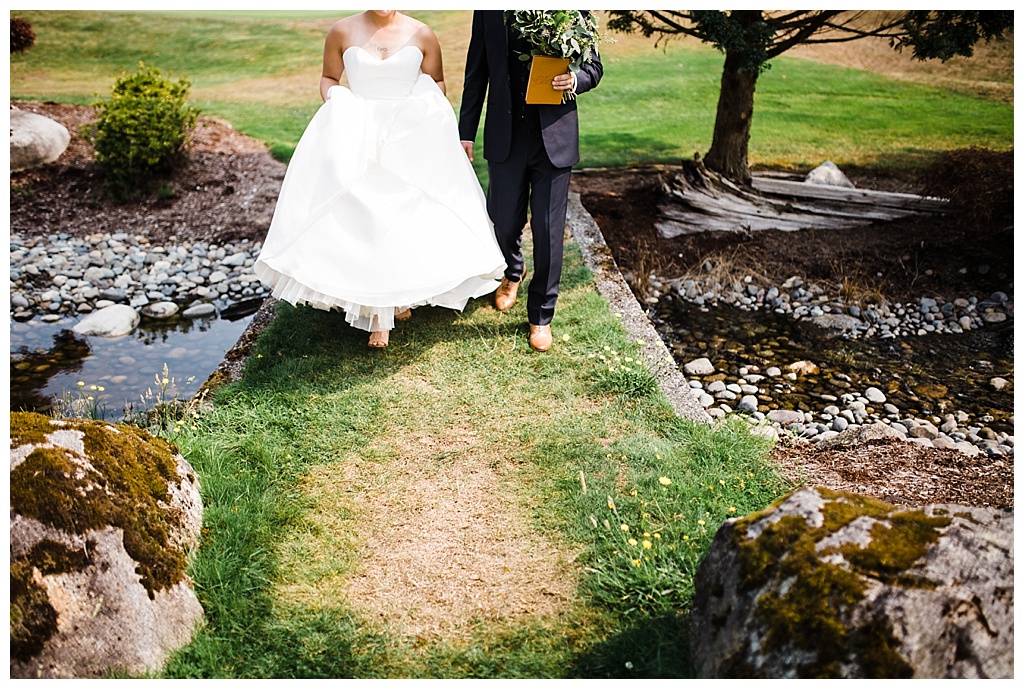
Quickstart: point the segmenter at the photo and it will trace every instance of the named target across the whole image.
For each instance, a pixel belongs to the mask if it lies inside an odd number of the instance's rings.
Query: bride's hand
[[[473,151],[474,146],[473,142],[469,141],[460,141],[461,144],[470,162],[474,162],[474,158]]]

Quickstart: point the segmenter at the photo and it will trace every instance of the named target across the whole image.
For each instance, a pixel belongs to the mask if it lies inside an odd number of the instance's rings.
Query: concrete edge
[[[572,237],[580,247],[585,265],[592,271],[597,289],[615,313],[621,313],[621,321],[633,341],[643,341],[643,354],[659,381],[660,387],[679,416],[698,422],[711,423],[712,419],[695,396],[667,347],[623,278],[598,226],[582,203],[578,193],[570,192],[568,201],[567,224]]]

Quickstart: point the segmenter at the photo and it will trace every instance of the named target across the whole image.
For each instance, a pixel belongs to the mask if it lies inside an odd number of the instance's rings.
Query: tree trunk
[[[727,52],[723,71],[712,145],[704,160],[705,166],[736,182],[749,186],[752,180],[748,162],[748,148],[753,110],[754,94],[758,73],[757,68],[741,71],[739,67],[740,59]]]
[[[742,55],[738,50],[725,47],[726,55],[722,77],[712,144],[704,162],[706,167],[737,183],[747,186],[751,185],[751,174],[748,161],[748,149],[753,110],[754,93],[760,66],[750,64],[749,57]],[[730,12],[730,20],[734,25],[734,29],[745,35],[765,19],[761,10],[735,10]]]

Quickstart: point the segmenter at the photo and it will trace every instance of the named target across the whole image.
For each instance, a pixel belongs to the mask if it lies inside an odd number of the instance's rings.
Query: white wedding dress
[[[351,88],[333,86],[298,143],[283,182],[273,220],[253,270],[279,300],[321,308],[343,310],[350,325],[365,330],[389,330],[394,326],[394,312],[426,304],[462,310],[469,299],[494,292],[506,266],[486,211],[484,194],[460,143],[454,111],[432,78],[419,70],[423,55],[416,46],[407,46],[382,61],[360,47],[349,47],[342,56]]]

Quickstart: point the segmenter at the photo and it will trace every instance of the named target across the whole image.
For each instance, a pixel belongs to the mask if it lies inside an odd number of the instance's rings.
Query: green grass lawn
[[[286,160],[320,101],[318,87],[324,35],[336,16],[322,12],[101,12],[27,11],[16,13],[30,21],[37,35],[36,46],[23,55],[11,55],[11,95],[20,99],[49,99],[83,104],[107,93],[116,75],[144,61],[175,78],[183,76],[193,82],[191,100],[207,114],[226,118],[239,130],[268,142],[277,157]],[[918,167],[939,152],[973,145],[1005,151],[1013,147],[1013,106],[846,68],[783,56],[758,81],[750,145],[751,165],[806,168],[828,159],[840,165]],[[580,98],[582,166],[592,167],[678,161],[710,148],[723,56],[708,46],[677,42],[655,49],[653,42],[613,34],[602,50],[606,73],[599,88]],[[444,50],[449,99],[458,104],[470,21],[469,11],[422,11],[411,13],[434,27]]]

